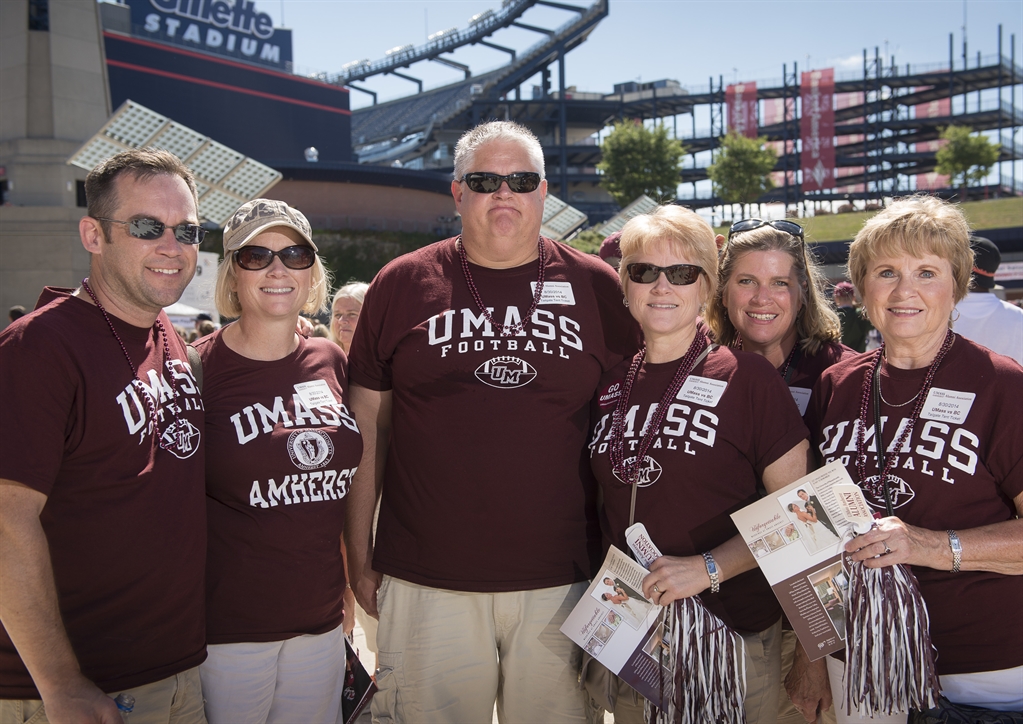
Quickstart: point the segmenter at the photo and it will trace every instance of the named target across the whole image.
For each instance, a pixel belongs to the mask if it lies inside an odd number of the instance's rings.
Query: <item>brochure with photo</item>
[[[841,562],[842,537],[851,529],[864,532],[870,528],[870,510],[859,488],[851,479],[841,461],[835,461],[730,516],[753,554],[811,660],[815,660],[845,647],[845,605],[848,581]]]
[[[661,653],[667,645],[662,621],[664,609],[644,597],[642,593],[642,582],[648,571],[618,548],[611,547],[597,575],[560,630],[606,667],[652,702],[660,702],[662,681],[670,681],[670,672],[660,665]],[[653,560],[660,555],[651,544],[646,553],[654,552]]]

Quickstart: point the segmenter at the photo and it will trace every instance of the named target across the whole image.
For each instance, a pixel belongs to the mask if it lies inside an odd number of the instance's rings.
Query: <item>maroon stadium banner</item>
[[[756,138],[758,134],[757,119],[757,89],[755,81],[738,84],[732,84],[726,87],[726,97],[728,129],[748,138]]]
[[[949,98],[944,98],[913,106],[914,118],[938,118],[951,116],[951,102]],[[916,190],[930,190],[944,188],[948,188],[950,181],[949,177],[933,172],[916,175]],[[936,151],[947,142],[941,140],[916,144],[916,152]],[[926,91],[927,87],[913,88],[913,92]]]
[[[802,143],[800,162],[802,173],[802,191],[810,191],[835,188],[834,111],[833,105],[834,87],[834,68],[805,72],[801,73],[801,106],[800,132]]]

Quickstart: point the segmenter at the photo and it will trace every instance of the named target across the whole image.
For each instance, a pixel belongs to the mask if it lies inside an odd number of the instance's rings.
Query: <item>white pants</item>
[[[277,642],[208,645],[208,658],[199,668],[206,705],[206,716],[210,724],[295,724],[335,724],[339,717],[345,667],[345,649],[342,625],[332,631],[318,635],[305,635]]]
[[[496,700],[498,720],[503,723],[584,724],[587,713],[587,700],[577,680],[582,651],[558,629],[587,588],[587,582],[536,590],[493,593],[458,592],[421,586],[385,575],[378,593],[380,617],[377,643],[379,647],[378,690],[371,703],[374,724],[480,724],[492,722]]]

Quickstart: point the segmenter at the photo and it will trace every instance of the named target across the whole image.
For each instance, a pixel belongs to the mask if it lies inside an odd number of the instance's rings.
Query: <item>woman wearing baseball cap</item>
[[[348,408],[347,360],[343,351],[328,339],[306,338],[295,332],[300,312],[315,313],[324,308],[330,283],[304,214],[280,201],[258,198],[240,207],[224,228],[224,258],[218,270],[216,301],[221,315],[238,319],[195,345],[203,362],[207,444],[206,471],[208,522],[207,601],[208,658],[200,669],[209,722],[335,722],[339,711],[345,666],[343,627],[346,578],[340,546],[347,489],[361,456],[362,439]]]

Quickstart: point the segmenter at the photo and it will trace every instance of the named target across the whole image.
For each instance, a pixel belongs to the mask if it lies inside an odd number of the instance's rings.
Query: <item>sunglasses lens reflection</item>
[[[464,179],[468,187],[476,193],[493,193],[499,190],[502,183],[507,182],[511,191],[515,193],[528,193],[534,191],[539,185],[541,180],[539,174],[532,172],[524,172],[511,174],[506,176],[485,172],[475,172],[464,175]]]
[[[681,286],[690,285],[696,281],[702,269],[698,265],[684,264],[675,265],[668,267],[660,267],[645,263],[634,263],[628,265],[627,270],[630,280],[637,283],[648,284],[656,282],[661,272],[665,273],[667,279],[672,285]]]
[[[235,252],[235,261],[241,268],[251,271],[261,270],[271,265],[275,256],[280,258],[285,267],[295,270],[303,270],[311,267],[315,261],[315,253],[310,246],[294,245],[277,252],[264,247],[256,246],[245,246]]]

